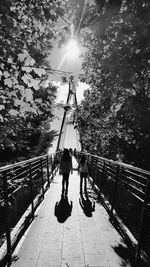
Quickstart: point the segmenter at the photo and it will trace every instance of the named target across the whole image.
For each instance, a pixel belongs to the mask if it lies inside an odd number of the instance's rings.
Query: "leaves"
[[[0,110],[5,109],[5,106],[4,105],[0,105]]]
[[[25,158],[29,156],[29,152],[35,151],[31,149],[32,145],[30,140],[30,136],[34,136],[38,131],[39,133],[38,137],[43,128],[42,124],[53,116],[51,109],[51,105],[56,93],[56,87],[49,84],[48,87],[42,89],[41,86],[43,80],[47,79],[47,73],[42,67],[47,66],[47,59],[52,49],[58,28],[57,23],[58,16],[57,12],[62,15],[64,14],[64,4],[62,0],[62,6],[59,1],[51,1],[50,3],[45,0],[31,1],[17,0],[7,1],[0,1],[0,22],[1,20],[0,31],[0,87],[0,142],[3,146],[5,155],[8,147],[13,151],[9,154],[14,156],[24,154]]]
[[[82,147],[90,152],[114,159],[121,158],[125,161],[145,168],[150,168],[148,159],[150,155],[150,141],[148,133],[150,128],[149,122],[150,94],[149,65],[148,65],[150,41],[148,33],[150,13],[150,4],[146,1],[108,1],[108,5],[102,1],[101,5],[97,2],[98,7],[93,5],[89,8],[95,9],[95,24],[90,24],[92,20],[90,13],[84,21],[84,29],[80,29],[80,34],[85,45],[86,49],[83,55],[83,67],[85,80],[91,87],[84,100],[77,110],[77,115],[82,144]],[[145,148],[145,154],[143,153],[142,146]],[[115,13],[117,9],[120,14]]]

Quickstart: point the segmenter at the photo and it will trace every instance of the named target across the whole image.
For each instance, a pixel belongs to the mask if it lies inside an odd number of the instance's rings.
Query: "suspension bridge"
[[[150,172],[122,163],[117,162],[81,151],[79,131],[75,126],[75,134],[73,138],[76,138],[77,144],[77,151],[72,156],[74,170],[72,175],[70,175],[68,197],[61,197],[62,184],[59,172],[59,164],[65,140],[65,134],[67,137],[67,128],[68,114],[73,107],[77,105],[76,92],[73,80],[69,80],[69,90],[57,144],[56,152],[31,159],[0,168],[0,183],[1,187],[0,196],[0,266],[25,267],[55,267],[100,267],[135,266],[139,267],[150,266],[150,197]],[[88,161],[90,170],[90,176],[88,181],[87,190],[79,193],[79,176],[77,170],[78,161],[80,157],[84,153]],[[76,118],[73,117],[74,125],[76,125]]]

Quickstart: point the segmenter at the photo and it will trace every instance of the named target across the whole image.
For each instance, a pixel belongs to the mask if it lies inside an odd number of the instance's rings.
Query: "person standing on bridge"
[[[80,194],[82,194],[83,180],[84,178],[84,190],[86,193],[87,189],[87,178],[89,175],[89,169],[87,161],[85,155],[81,155],[81,157],[78,167],[78,174],[80,174]]]
[[[62,179],[62,196],[65,193],[66,196],[68,194],[69,178],[70,171],[72,175],[73,172],[72,165],[72,157],[71,157],[68,149],[64,149],[64,151],[63,155],[61,159],[60,166],[60,172],[58,173],[62,174],[63,178]]]

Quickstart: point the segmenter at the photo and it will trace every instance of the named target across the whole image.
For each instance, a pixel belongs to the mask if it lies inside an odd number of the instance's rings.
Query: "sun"
[[[68,42],[63,45],[62,51],[62,55],[63,55],[61,59],[57,68],[58,69],[60,70],[62,66],[65,66],[65,64],[79,63],[80,59],[79,54],[80,56],[81,50],[81,46],[79,46],[77,40],[75,38],[71,38]]]
[[[78,57],[79,53],[79,48],[76,40],[75,39],[71,39],[68,43],[66,47],[66,51],[67,57],[73,58]]]

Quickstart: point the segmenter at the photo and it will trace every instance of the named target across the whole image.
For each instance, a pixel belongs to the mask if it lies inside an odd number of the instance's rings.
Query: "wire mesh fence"
[[[98,193],[104,200],[107,208],[111,217],[114,216],[119,219],[122,223],[129,231],[130,235],[136,242],[136,266],[140,266],[140,260],[143,255],[147,257],[149,262],[150,256],[150,190],[150,171],[148,171],[125,164],[106,159],[106,158],[99,157],[86,153],[78,153],[78,160],[81,154],[85,154],[88,161],[89,167],[90,176],[92,179],[93,187],[94,185],[98,189]]]
[[[12,250],[18,240],[20,236],[20,231],[23,231],[27,222],[34,218],[34,213],[38,205],[44,197],[45,191],[50,185],[51,179],[52,181],[54,177],[60,160],[61,152],[56,153],[51,155],[46,155],[21,162],[8,166],[0,168],[0,266],[4,266],[6,263],[11,264],[11,258]],[[21,221],[24,215],[25,213],[25,220]],[[16,229],[20,229],[17,231]]]

